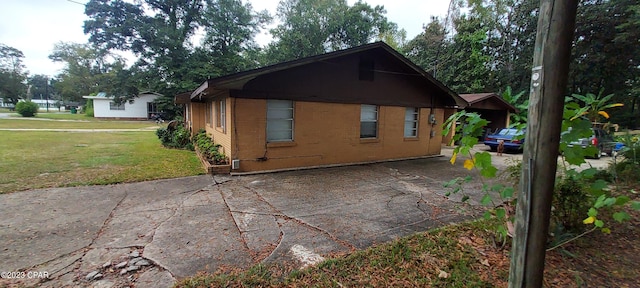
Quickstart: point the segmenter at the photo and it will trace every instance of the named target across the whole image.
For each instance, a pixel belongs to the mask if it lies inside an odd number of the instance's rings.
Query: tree
[[[640,16],[637,1],[627,0],[616,1],[602,0],[580,1],[578,10],[577,25],[573,48],[569,88],[570,93],[581,95],[588,91],[598,91],[602,89],[614,95],[610,101],[626,104],[620,113],[611,116],[613,122],[621,121],[624,126],[632,126],[635,119],[639,116],[635,108],[638,95],[636,88],[640,77],[640,46],[638,40],[640,33],[637,28],[640,21]]]
[[[424,31],[408,42],[402,50],[407,57],[419,66],[431,73],[437,78],[439,76],[437,72],[441,65],[437,65],[442,58],[438,57],[444,53],[440,53],[447,50],[449,42],[444,40],[447,33],[444,26],[437,17],[432,17],[429,23],[423,26]]]
[[[162,60],[167,64],[181,60],[187,53],[189,45],[188,40],[194,33],[201,15],[203,4],[203,0],[167,0],[163,1],[151,0],[139,1],[139,3],[128,3],[122,0],[91,0],[86,4],[85,13],[90,19],[84,22],[84,33],[90,35],[89,42],[107,50],[115,49],[123,51],[130,51],[148,60]]]
[[[28,77],[28,82],[30,95],[28,95],[28,99],[48,99],[48,95],[51,91],[49,85],[49,77],[41,74],[37,74],[32,76]]]
[[[331,51],[357,46],[371,42],[378,36],[396,27],[386,19],[384,7],[380,6],[372,7],[360,1],[356,2],[353,6],[349,6],[345,0],[284,0],[279,3],[277,10],[277,16],[282,23],[270,31],[275,41],[267,47],[267,54],[270,62],[281,62],[320,54]]]
[[[5,103],[17,104],[18,100],[23,98],[25,95],[27,90],[26,81],[27,73],[22,62],[24,55],[20,50],[0,43],[0,95]]]
[[[459,93],[472,93],[485,92],[493,90],[491,82],[487,77],[490,73],[489,68],[489,62],[490,58],[484,50],[487,40],[487,32],[483,26],[479,18],[463,15],[454,21],[456,32],[453,38],[453,43],[449,46],[451,57],[446,65],[452,68],[444,71],[440,77],[445,84],[449,86],[455,91]]]
[[[188,78],[188,71],[182,68],[189,60],[192,50],[190,38],[195,32],[201,19],[204,6],[204,0],[145,0],[134,3],[129,3],[122,0],[91,0],[86,5],[85,13],[90,19],[84,22],[84,32],[90,35],[89,42],[101,50],[110,51],[114,50],[129,51],[140,57],[131,72],[134,77],[136,85],[158,92],[171,98],[178,93],[195,88],[203,79],[194,80]]]
[[[55,62],[66,64],[61,73],[57,76],[57,80],[54,86],[59,92],[62,98],[66,101],[78,102],[83,100],[81,96],[96,92],[111,91],[115,86],[119,89],[125,84],[113,82],[117,74],[124,69],[124,60],[120,57],[112,54],[107,51],[94,48],[88,44],[68,43],[61,42],[54,45],[53,53],[48,57]],[[126,77],[121,77],[121,79],[126,79]]]
[[[387,44],[393,48],[398,51],[402,51],[407,43],[407,33],[405,29],[398,30],[397,27],[391,29],[380,33],[377,38],[381,41],[385,42]]]
[[[525,95],[526,90],[522,90],[522,91],[514,95],[512,90],[510,86],[507,86],[504,91],[501,95],[503,99],[515,107],[518,111],[510,115],[512,124],[522,124],[526,123],[529,103],[529,100],[521,97]]]
[[[499,92],[501,87],[511,86],[516,92],[529,88],[530,74],[538,11],[539,0],[462,0],[452,1],[446,20],[433,19],[424,27],[424,31],[409,42],[404,51],[410,59],[428,71],[432,72],[437,79],[453,87],[458,93],[471,92]]]
[[[238,0],[207,0],[207,4],[201,21],[206,33],[202,43],[203,48],[191,55],[197,57],[199,63],[205,63],[210,64],[207,70],[210,76],[219,76],[254,68],[256,64],[255,59],[251,59],[252,52],[259,51],[258,47],[254,40],[255,35],[272,19],[267,11],[255,13],[250,3],[244,4]],[[207,57],[211,61],[200,61]]]

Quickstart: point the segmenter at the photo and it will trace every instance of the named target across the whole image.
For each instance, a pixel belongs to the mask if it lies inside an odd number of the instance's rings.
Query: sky
[[[88,19],[84,14],[84,4],[88,0],[2,0],[2,9],[0,9],[0,43],[13,47],[23,52],[25,57],[23,61],[30,75],[41,74],[52,76],[57,75],[63,67],[63,63],[54,63],[48,57],[52,52],[54,44],[60,42],[67,42],[86,43],[89,37],[83,33],[83,22]],[[423,24],[427,23],[431,16],[445,17],[450,0],[363,0],[371,6],[383,5],[387,11],[386,15],[388,19],[407,31],[407,40],[411,39],[421,32]],[[271,14],[275,14],[279,0],[250,0],[255,10],[268,10]],[[256,39],[263,46],[271,41],[267,31],[263,31]],[[346,0],[351,6],[357,0]]]

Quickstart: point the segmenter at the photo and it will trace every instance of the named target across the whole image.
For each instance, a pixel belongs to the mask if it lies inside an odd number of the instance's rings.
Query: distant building
[[[83,96],[83,98],[93,100],[94,117],[104,119],[119,119],[142,120],[150,119],[152,115],[158,113],[155,100],[163,95],[153,92],[143,92],[133,99],[128,100],[118,104],[113,101],[114,97],[106,96],[106,93],[99,93],[95,96]]]

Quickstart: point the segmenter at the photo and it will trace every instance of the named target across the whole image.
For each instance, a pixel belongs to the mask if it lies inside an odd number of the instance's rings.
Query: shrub
[[[507,180],[509,180],[512,184],[513,182],[513,187],[518,187],[521,176],[522,164],[522,160],[518,159],[511,158],[506,160],[506,161],[508,165],[506,169],[505,170]]]
[[[86,104],[84,108],[85,116],[90,117],[94,117],[94,110],[93,103],[93,99],[87,99],[87,100]]]
[[[163,145],[163,146],[168,147],[170,146],[172,136],[170,131],[166,128],[160,128],[156,130],[156,134],[160,140]]]
[[[174,128],[160,128],[156,130],[156,134],[162,143],[165,147],[182,149],[193,150],[194,147],[190,139],[190,131],[181,124],[177,124]]]
[[[554,194],[552,215],[555,224],[560,226],[567,230],[571,231],[586,227],[582,222],[593,201],[591,195],[588,191],[587,185],[582,177],[573,170],[565,171],[564,175],[560,176],[557,181]]]
[[[628,185],[632,185],[640,181],[640,166],[630,161],[623,161],[616,164],[615,168],[617,179],[623,183],[625,183]]]
[[[205,157],[215,164],[218,165],[223,164],[227,164],[227,158],[225,154],[220,152],[219,149],[222,145],[214,143],[212,139],[206,134],[205,130],[202,129],[193,137],[193,141],[197,150]]]
[[[620,162],[615,163],[613,169],[614,170],[618,180],[625,183],[630,184],[638,183],[640,180],[640,140],[638,135],[630,135],[628,132],[627,134],[617,137],[617,141],[624,143],[625,146],[619,151],[619,155],[615,158]]]
[[[15,109],[17,113],[24,117],[31,117],[35,116],[38,112],[39,107],[37,104],[30,101],[22,101],[17,103]]]

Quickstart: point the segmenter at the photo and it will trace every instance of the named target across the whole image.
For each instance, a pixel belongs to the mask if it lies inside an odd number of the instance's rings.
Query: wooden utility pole
[[[578,0],[541,0],[532,71],[526,137],[516,215],[515,234],[512,246],[509,284],[510,288],[531,287],[542,287],[546,247],[553,190],[556,170],[564,102],[564,94],[566,87]]]

